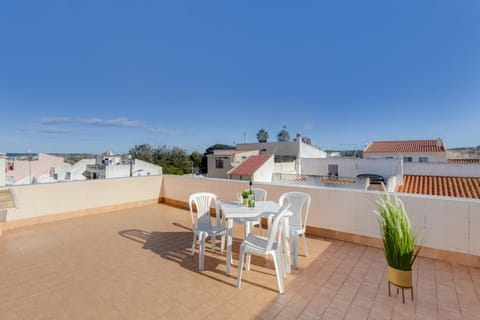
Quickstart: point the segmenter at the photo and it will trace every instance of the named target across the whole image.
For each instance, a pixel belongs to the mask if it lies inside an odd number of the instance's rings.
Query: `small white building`
[[[157,175],[162,174],[162,167],[138,159],[124,158],[119,155],[114,155],[110,153],[108,153],[97,156],[95,164],[87,164],[86,169],[84,174],[87,179],[104,179],[125,177],[134,176]]]
[[[272,181],[272,177],[274,165],[274,160],[272,155],[252,155],[238,166],[232,169],[228,173],[229,179],[239,180],[243,180],[255,182],[265,182],[269,183]]]

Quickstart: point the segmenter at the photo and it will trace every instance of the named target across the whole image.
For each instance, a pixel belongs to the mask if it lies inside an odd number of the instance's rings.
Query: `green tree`
[[[202,154],[196,151],[193,151],[190,156],[189,158],[191,162],[190,164],[193,166],[194,172],[199,171],[200,168],[202,163]]]
[[[185,150],[178,147],[169,147],[165,146],[154,148],[147,144],[140,145],[137,145],[128,152],[135,158],[161,166],[164,174],[176,174],[181,175],[187,172],[191,172],[191,165],[189,161],[190,156]]]
[[[264,129],[262,127],[257,134],[257,138],[258,142],[267,142],[269,136],[268,132]]]
[[[286,142],[290,140],[289,132],[286,130],[286,126],[283,126],[282,130],[277,134],[277,141],[282,142]]]
[[[129,153],[133,158],[142,160],[150,163],[154,163],[153,152],[153,151],[152,147],[148,144],[142,144],[140,145],[136,145],[132,148],[129,151]]]
[[[157,148],[153,150],[153,155],[154,163],[163,167],[163,173],[168,174],[178,174],[180,175],[186,172],[190,172],[190,167],[187,154],[185,150],[178,147],[171,147],[163,146]]]

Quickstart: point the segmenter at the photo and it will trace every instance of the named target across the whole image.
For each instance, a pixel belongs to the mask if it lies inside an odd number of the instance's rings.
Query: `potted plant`
[[[248,205],[248,202],[250,193],[248,189],[247,189],[243,191],[242,192],[242,201],[243,199],[242,203],[245,205]]]
[[[404,295],[403,290],[407,288],[411,289],[411,295],[413,301],[412,274],[412,267],[420,251],[421,247],[417,246],[417,239],[410,224],[409,219],[402,201],[394,195],[392,196],[385,192],[385,194],[379,197],[377,201],[377,213],[384,253],[387,261],[388,267],[389,295],[390,295],[390,284],[394,284],[398,288],[402,288],[402,297],[404,303]]]

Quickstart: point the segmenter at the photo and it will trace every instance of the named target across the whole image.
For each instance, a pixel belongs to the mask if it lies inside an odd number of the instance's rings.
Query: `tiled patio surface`
[[[300,268],[287,276],[285,295],[278,294],[272,259],[254,258],[251,272],[245,272],[241,289],[235,288],[237,268],[233,268],[231,277],[225,276],[225,254],[207,252],[204,272],[198,272],[198,255],[189,256],[192,238],[190,217],[187,211],[160,204],[24,228],[5,233],[0,239],[0,319],[203,319],[273,319],[480,319],[480,270],[423,258],[419,259],[414,270],[414,301],[410,301],[410,292],[406,292],[406,303],[402,304],[401,295],[388,297],[385,262],[381,250],[328,239],[308,238],[310,257],[299,256]],[[236,225],[234,255],[236,260],[242,229]]]

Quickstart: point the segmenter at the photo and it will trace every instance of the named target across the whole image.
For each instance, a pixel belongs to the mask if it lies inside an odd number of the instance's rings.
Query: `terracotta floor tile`
[[[385,261],[381,250],[340,241],[308,237],[309,258],[299,254],[299,268],[288,275],[285,283],[286,293],[279,296],[272,260],[254,256],[251,270],[244,273],[241,290],[236,288],[238,250],[243,234],[243,226],[234,226],[234,262],[231,276],[225,276],[225,254],[210,251],[210,245],[207,246],[204,272],[198,272],[198,247],[194,256],[190,255],[192,237],[189,212],[159,204],[29,227],[7,232],[0,239],[0,315],[2,320],[17,319],[262,319],[415,319],[477,319],[480,312],[480,270],[420,257],[414,267],[414,301],[410,301],[410,291],[405,291],[406,303],[402,305],[401,296],[392,291],[392,296],[388,297]]]

